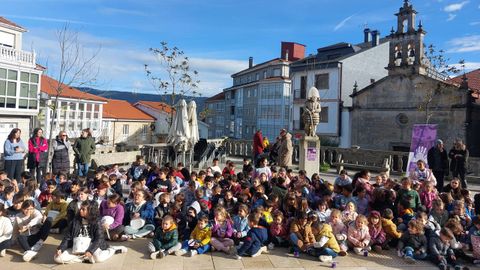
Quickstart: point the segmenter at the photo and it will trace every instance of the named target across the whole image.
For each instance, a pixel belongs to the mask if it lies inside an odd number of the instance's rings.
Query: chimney
[[[380,41],[380,32],[377,30],[375,30],[371,32],[372,38],[372,47],[374,47],[378,45],[379,45]]]
[[[249,57],[249,68],[252,68],[253,66],[253,57]]]
[[[364,31],[364,42],[367,43],[371,41],[371,35],[370,30],[369,28],[365,28]]]

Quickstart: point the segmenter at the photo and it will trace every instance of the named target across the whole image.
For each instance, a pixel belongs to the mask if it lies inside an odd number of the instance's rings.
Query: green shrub
[[[320,172],[328,172],[330,168],[330,165],[327,163],[322,163],[320,166]]]

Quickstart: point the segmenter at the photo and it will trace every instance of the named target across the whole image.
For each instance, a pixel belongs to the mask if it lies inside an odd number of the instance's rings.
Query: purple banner
[[[412,138],[409,155],[407,171],[407,175],[416,168],[416,162],[419,160],[424,160],[428,167],[427,161],[427,155],[430,148],[434,146],[437,134],[437,124],[421,124],[413,126],[412,134]]]

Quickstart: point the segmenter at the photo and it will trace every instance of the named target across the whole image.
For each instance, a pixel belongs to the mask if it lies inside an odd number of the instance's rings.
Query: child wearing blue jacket
[[[236,259],[242,259],[242,256],[250,255],[251,257],[255,257],[263,253],[268,253],[267,249],[266,244],[268,244],[268,232],[266,228],[259,225],[261,215],[257,213],[253,213],[248,217],[250,230],[245,238],[243,245],[241,245],[237,251]]]

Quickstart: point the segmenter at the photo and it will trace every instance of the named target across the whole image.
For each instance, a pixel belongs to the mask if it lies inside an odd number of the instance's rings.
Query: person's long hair
[[[88,215],[85,219],[87,220],[89,224],[93,224],[98,222],[99,220],[99,209],[97,203],[94,201],[86,200],[81,203],[81,207],[87,207],[88,211]],[[80,215],[80,211],[78,211],[77,214],[79,219],[83,218]]]
[[[18,132],[22,133],[20,132],[22,131],[18,128],[15,128],[11,130],[10,134],[9,134],[7,139],[8,139],[12,144],[15,137],[15,134]],[[18,142],[19,141],[22,139],[18,138]]]
[[[41,128],[35,128],[33,131],[31,139],[32,138],[33,139],[37,137],[38,132],[41,130],[43,131],[43,129]]]

